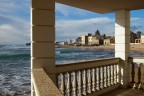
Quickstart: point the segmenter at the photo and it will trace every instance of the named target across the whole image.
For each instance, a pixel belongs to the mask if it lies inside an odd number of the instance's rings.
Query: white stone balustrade
[[[132,65],[131,70],[131,85],[129,85],[135,89],[138,89],[136,88],[144,90],[144,73],[141,72],[144,72],[144,71],[140,69],[144,68],[144,59],[142,58],[134,58],[131,63],[131,67]]]
[[[96,93],[103,90],[106,90],[113,87],[114,86],[119,86],[119,82],[117,82],[118,73],[117,66],[119,66],[119,59],[115,58],[111,58],[113,59],[106,59],[91,61],[82,62],[66,64],[61,65],[56,65],[58,82],[58,87],[61,92],[64,96],[82,96],[82,95],[86,96],[87,95]],[[85,65],[89,65],[91,67],[86,67]]]

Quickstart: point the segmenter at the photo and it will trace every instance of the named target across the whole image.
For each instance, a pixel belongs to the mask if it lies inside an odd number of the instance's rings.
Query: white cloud
[[[0,3],[0,13],[4,15],[6,15],[10,14],[14,16],[16,16],[20,14],[21,12],[25,13],[29,13],[30,9],[30,0],[1,0]]]
[[[30,0],[1,0],[0,3],[0,43],[7,43],[20,44],[24,43],[29,42],[30,34],[30,27],[29,20],[30,4]]]
[[[56,34],[57,40],[61,40],[70,39],[68,38],[77,39],[75,38],[82,35],[86,35],[88,33],[93,33],[98,29],[100,30],[101,34],[104,34],[105,33],[109,35],[114,35],[112,34],[114,31],[114,20],[107,17],[102,17],[104,18],[94,18],[79,20],[58,20],[56,23]]]
[[[131,31],[137,32],[138,31],[144,32],[144,18],[132,17],[131,20]],[[143,32],[143,34],[144,34],[144,33]]]
[[[0,20],[1,18],[3,19],[5,18],[6,19],[2,21],[8,21],[5,23],[0,24],[0,43],[8,43],[19,44],[29,42],[29,37],[30,39],[29,35],[30,33],[29,29],[30,31],[30,26],[29,22],[25,21],[26,20],[16,19],[18,18],[13,19],[9,17],[6,17],[2,18],[2,17],[1,15],[0,18],[1,16]]]
[[[56,12],[60,13],[63,17],[62,17],[63,19],[57,20],[56,23],[56,40],[63,40],[72,38],[74,39],[78,37],[78,36],[85,35],[88,33],[96,33],[94,32],[98,29],[100,30],[102,34],[105,33],[107,33],[109,35],[113,35],[114,31],[114,20],[107,17],[99,17],[102,15],[95,13],[80,9],[69,6],[68,6],[61,4],[56,3]],[[77,18],[70,18],[67,20],[67,17],[74,17],[72,16],[76,17]],[[93,17],[97,17],[98,18],[93,18]],[[81,19],[76,19],[78,18],[77,17],[79,18]],[[66,19],[64,19],[65,17]]]
[[[114,30],[115,26],[114,25],[115,19],[113,19],[106,17],[102,17],[98,18],[94,18],[79,20],[57,20],[56,25],[56,40],[64,40],[68,39],[67,40],[71,38],[71,39],[75,39],[79,36],[86,35],[88,33],[92,33],[94,34],[97,29],[99,29],[101,33],[101,34],[114,35]],[[131,30],[135,32],[137,31],[141,31],[144,32],[144,25],[143,27],[144,23],[143,18],[133,18],[132,16],[131,21]]]
[[[61,19],[58,19],[56,22],[56,36],[57,40],[61,40],[70,39],[70,38],[74,39],[78,36],[85,35],[88,33],[94,33],[98,28],[102,34],[106,33],[108,35],[113,35],[114,33],[114,21],[113,17],[109,18],[106,14],[105,17],[101,15],[87,11],[79,9],[64,5],[56,3],[56,12],[58,16],[61,16]],[[29,22],[30,4],[30,0],[1,0],[0,3],[0,44],[1,42],[14,43],[24,43],[29,42],[30,36],[30,26]],[[142,26],[144,23],[144,22],[143,18],[140,18],[136,17],[131,19],[131,26],[133,26],[139,30],[139,29],[144,31],[144,27]],[[73,16],[82,17],[86,17],[84,18],[73,18]],[[67,17],[71,17],[69,19],[69,21]],[[98,18],[93,18],[96,17]]]

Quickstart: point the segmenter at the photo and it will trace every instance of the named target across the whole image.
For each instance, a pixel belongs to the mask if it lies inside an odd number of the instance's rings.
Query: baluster
[[[63,74],[60,74],[60,81],[61,79],[60,86],[60,90],[63,95],[64,93],[64,78]]]
[[[114,65],[114,84],[117,84],[117,65]]]
[[[72,90],[73,96],[76,96],[76,76],[75,72],[72,72],[72,79],[73,77],[72,82]]]
[[[96,84],[96,90],[100,91],[98,90],[100,90],[99,81],[99,76],[100,72],[99,71],[99,67],[97,67],[96,70],[96,82],[97,86]]]
[[[113,65],[109,66],[111,67],[111,72],[110,70],[111,74],[111,85],[113,85]]]
[[[143,86],[141,82],[141,64],[138,64],[138,85],[139,83],[138,89],[143,89]]]
[[[105,65],[104,70],[104,86],[106,89],[107,85],[107,67]]]
[[[110,66],[107,66],[107,70],[108,76],[108,86],[110,86]]]
[[[142,82],[144,85],[144,74],[143,72],[142,78]],[[143,85],[143,87],[144,87],[144,86]]]
[[[131,63],[132,67],[131,74],[131,79],[132,79],[131,83],[135,83],[135,79],[134,81],[135,75],[135,69],[134,71],[135,67],[134,69],[135,65],[134,63]]]
[[[104,88],[103,85],[103,65],[100,69],[100,88],[103,89]]]
[[[78,96],[82,96],[82,92],[81,89],[82,91],[81,86],[81,80],[82,82],[81,77],[81,71],[78,71]]]
[[[138,83],[141,83],[141,64],[138,64]]]
[[[144,90],[144,74],[143,72],[142,79],[142,90]]]
[[[67,75],[65,76],[67,76],[67,80],[66,89],[66,96],[70,96],[70,75],[67,71]]]
[[[95,91],[95,81],[96,83],[95,78],[96,73],[95,75],[95,69],[93,67],[92,72],[92,91]]]
[[[117,81],[119,84],[120,80],[120,73],[121,75],[120,71],[121,73],[120,68],[118,63],[117,68]]]
[[[88,81],[88,84],[87,82],[88,88],[87,92],[90,93],[91,93],[91,70],[89,69],[86,71],[88,72],[87,75],[88,79],[87,77]]]
[[[87,71],[83,70],[83,95],[86,95],[86,72]]]

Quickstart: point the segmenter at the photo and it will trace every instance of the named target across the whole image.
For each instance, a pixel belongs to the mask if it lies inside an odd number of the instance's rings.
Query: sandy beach
[[[103,46],[105,45],[101,46],[73,46],[67,45],[69,46],[64,45],[66,46],[60,46],[63,48],[75,48],[88,49],[114,49],[115,47],[115,45],[107,45]],[[131,44],[130,46],[130,50],[138,52],[144,53],[144,44]]]
[[[130,48],[133,52],[134,51],[144,53],[144,44],[138,44],[136,45],[131,45]]]

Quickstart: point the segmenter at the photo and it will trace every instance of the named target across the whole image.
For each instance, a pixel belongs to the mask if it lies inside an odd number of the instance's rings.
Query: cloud
[[[101,33],[102,34],[107,33],[105,34],[112,35],[113,35],[114,31],[114,20],[107,17],[102,17],[104,18],[92,18],[80,20],[58,20],[56,23],[56,39],[59,40],[63,40],[73,38],[71,39],[76,39],[78,36],[85,35],[88,33],[95,33],[96,30],[99,29]]]
[[[3,16],[5,17],[1,16],[0,17],[0,21],[2,18],[3,22],[0,22],[0,43],[8,43],[19,44],[29,42],[30,34],[29,36],[30,32],[30,25],[28,21],[27,23],[27,21],[16,18],[14,19],[9,17]]]
[[[30,0],[1,0],[0,3],[0,14],[5,15],[9,16],[8,15],[10,14],[12,16],[16,16],[17,17],[23,14],[29,14],[30,10]]]
[[[70,39],[70,38],[74,39],[79,36],[84,35],[85,35],[88,33],[94,33],[98,28],[102,34],[106,33],[108,35],[113,35],[114,33],[114,18],[111,14],[111,16],[106,15],[102,15],[95,13],[94,13],[80,9],[56,3],[56,40],[63,40]],[[0,0],[0,43],[25,43],[30,41],[30,0]],[[140,30],[144,31],[144,27],[142,26],[144,23],[144,18],[140,18],[136,17],[134,18],[132,18],[131,21],[132,30]]]
[[[105,16],[103,13],[103,15],[87,11],[80,9],[57,3],[56,6],[56,11],[57,15],[56,17],[58,18],[56,22],[56,40],[63,40],[72,38],[74,39],[79,36],[84,35],[85,35],[90,32],[90,33],[94,33],[98,28],[102,34],[106,33],[108,35],[114,35],[114,27],[115,29],[114,22],[115,20],[114,15],[109,16],[106,14]],[[132,17],[131,20],[131,30],[135,31],[139,30],[144,32],[144,27],[142,26],[144,23],[143,18],[137,17]]]
[[[136,31],[140,30],[143,26],[136,25],[138,26],[134,25],[131,25],[131,31],[135,32]]]
[[[17,44],[22,44],[30,41],[30,26],[29,22],[31,21],[29,21],[30,15],[30,0],[22,0],[24,1],[16,0],[1,0],[0,3],[0,43],[4,43]]]
[[[111,35],[113,36],[115,32],[114,30],[115,28],[114,23],[115,25],[115,20],[114,18],[104,17],[99,17],[97,18],[91,18],[79,20],[57,20],[56,25],[56,40],[69,40],[70,38],[72,39],[76,39],[78,36],[87,35],[87,33],[92,33],[94,34],[97,29],[99,29],[102,35],[103,34]],[[131,21],[131,30],[135,32],[136,31],[140,31],[144,32],[144,26],[142,26],[144,23],[143,18],[133,18],[132,16]]]
[[[136,17],[137,18],[131,18],[131,31],[135,32],[140,31],[144,32],[144,19],[143,21],[144,18],[140,18]],[[143,32],[143,34],[144,34],[144,33]]]

